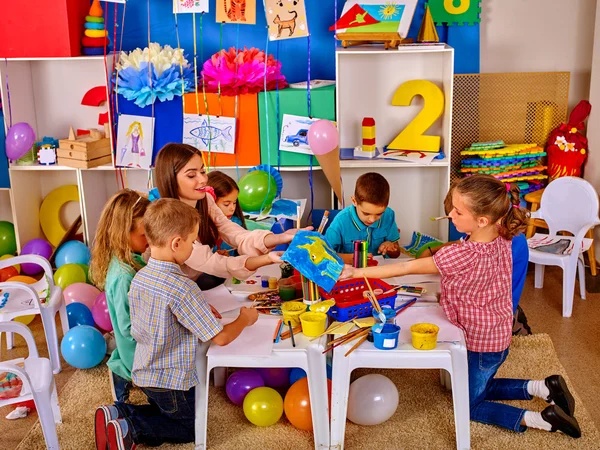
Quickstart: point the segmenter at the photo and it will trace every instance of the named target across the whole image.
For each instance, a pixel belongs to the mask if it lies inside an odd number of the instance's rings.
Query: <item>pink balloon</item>
[[[95,322],[102,330],[111,332],[113,328],[106,300],[106,296],[105,292],[101,292],[97,297],[94,303],[92,310],[92,315]]]
[[[339,140],[339,134],[336,125],[328,120],[318,120],[310,126],[308,133],[308,142],[312,152],[316,155],[321,155],[326,154],[334,150],[338,146]]]
[[[82,303],[92,310],[94,303],[100,292],[96,287],[85,283],[75,283],[66,287],[63,292],[64,299],[66,305],[77,302]]]

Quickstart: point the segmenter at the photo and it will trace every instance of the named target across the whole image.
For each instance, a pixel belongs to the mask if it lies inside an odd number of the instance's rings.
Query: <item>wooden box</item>
[[[69,139],[63,139],[59,141],[59,147],[57,150],[58,164],[71,167],[88,169],[113,162],[112,161],[112,152],[109,138],[105,138],[95,139],[90,136],[79,137],[75,140]]]

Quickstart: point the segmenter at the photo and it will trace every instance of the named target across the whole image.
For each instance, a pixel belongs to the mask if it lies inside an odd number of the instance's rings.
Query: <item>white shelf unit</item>
[[[448,239],[448,227],[446,221],[434,222],[428,218],[443,215],[443,201],[449,187],[450,177],[451,122],[454,55],[454,50],[447,45],[431,47],[412,47],[395,50],[384,50],[379,47],[356,47],[336,50],[336,101],[337,119],[341,148],[352,148],[360,144],[363,117],[374,117],[376,125],[376,142],[379,149],[388,144],[410,123],[423,107],[423,100],[419,95],[413,99],[411,106],[401,107],[392,105],[393,95],[399,86],[410,80],[429,80],[442,89],[445,98],[444,113],[430,128],[426,134],[441,137],[441,143],[445,158],[426,165],[380,160],[346,160],[341,162],[345,201],[349,204],[357,178],[368,171],[380,172],[390,183],[391,193],[389,206],[396,212],[396,220],[401,232],[401,241],[404,245],[410,241],[413,231],[419,231],[444,240]]]

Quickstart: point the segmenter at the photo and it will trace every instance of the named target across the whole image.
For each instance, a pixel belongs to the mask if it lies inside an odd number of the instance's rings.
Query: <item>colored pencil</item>
[[[346,352],[344,356],[346,357],[356,349],[366,340],[368,336],[366,335],[360,338],[360,339],[351,349]]]
[[[291,335],[289,331],[283,331],[281,334],[281,339],[283,340],[287,339],[291,337]],[[302,327],[300,324],[299,326],[293,327],[293,331],[296,333],[298,333],[302,332]]]
[[[278,338],[281,327],[282,322],[281,318],[278,322],[277,326],[274,333],[273,340],[275,342],[277,342],[277,338]]]
[[[294,336],[293,329],[291,325],[291,321],[288,321],[288,324],[293,347],[296,347]]]
[[[358,338],[362,337],[368,334],[370,330],[369,328],[365,329],[361,330],[363,331],[358,332],[347,339],[340,341],[338,341],[333,345],[329,347],[322,352],[324,354],[334,349],[339,346]]]

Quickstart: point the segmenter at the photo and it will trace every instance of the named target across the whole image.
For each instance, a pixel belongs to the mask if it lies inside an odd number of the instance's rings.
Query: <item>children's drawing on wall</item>
[[[256,0],[216,0],[216,23],[223,23],[254,24],[256,23]]]
[[[308,36],[309,34],[304,0],[264,0],[266,19],[269,29],[269,39],[274,40],[304,37]]]
[[[347,28],[351,28],[351,32],[363,32],[367,33],[376,32],[398,32],[402,38],[406,37],[415,11],[418,0],[348,0],[345,4],[340,18],[330,30],[335,28],[337,33],[345,33]]]
[[[235,118],[231,117],[190,114],[184,114],[183,143],[191,145],[202,151],[209,151],[219,153],[233,154],[235,150],[236,122]]]
[[[300,215],[301,217],[307,205],[307,199],[277,199],[272,203],[271,207],[260,213],[245,213],[251,220],[262,220],[269,217],[277,220],[284,219],[289,219],[295,221],[298,219],[298,210],[300,210]]]
[[[118,125],[116,165],[122,167],[132,167],[150,169],[152,162],[152,158],[154,127],[154,118],[149,117],[121,114],[119,117]]]
[[[279,149],[283,151],[306,154],[312,154],[308,142],[308,131],[311,124],[320,119],[284,114],[282,120],[282,126]]]
[[[201,13],[209,11],[209,4],[208,0],[173,0],[173,13]]]

